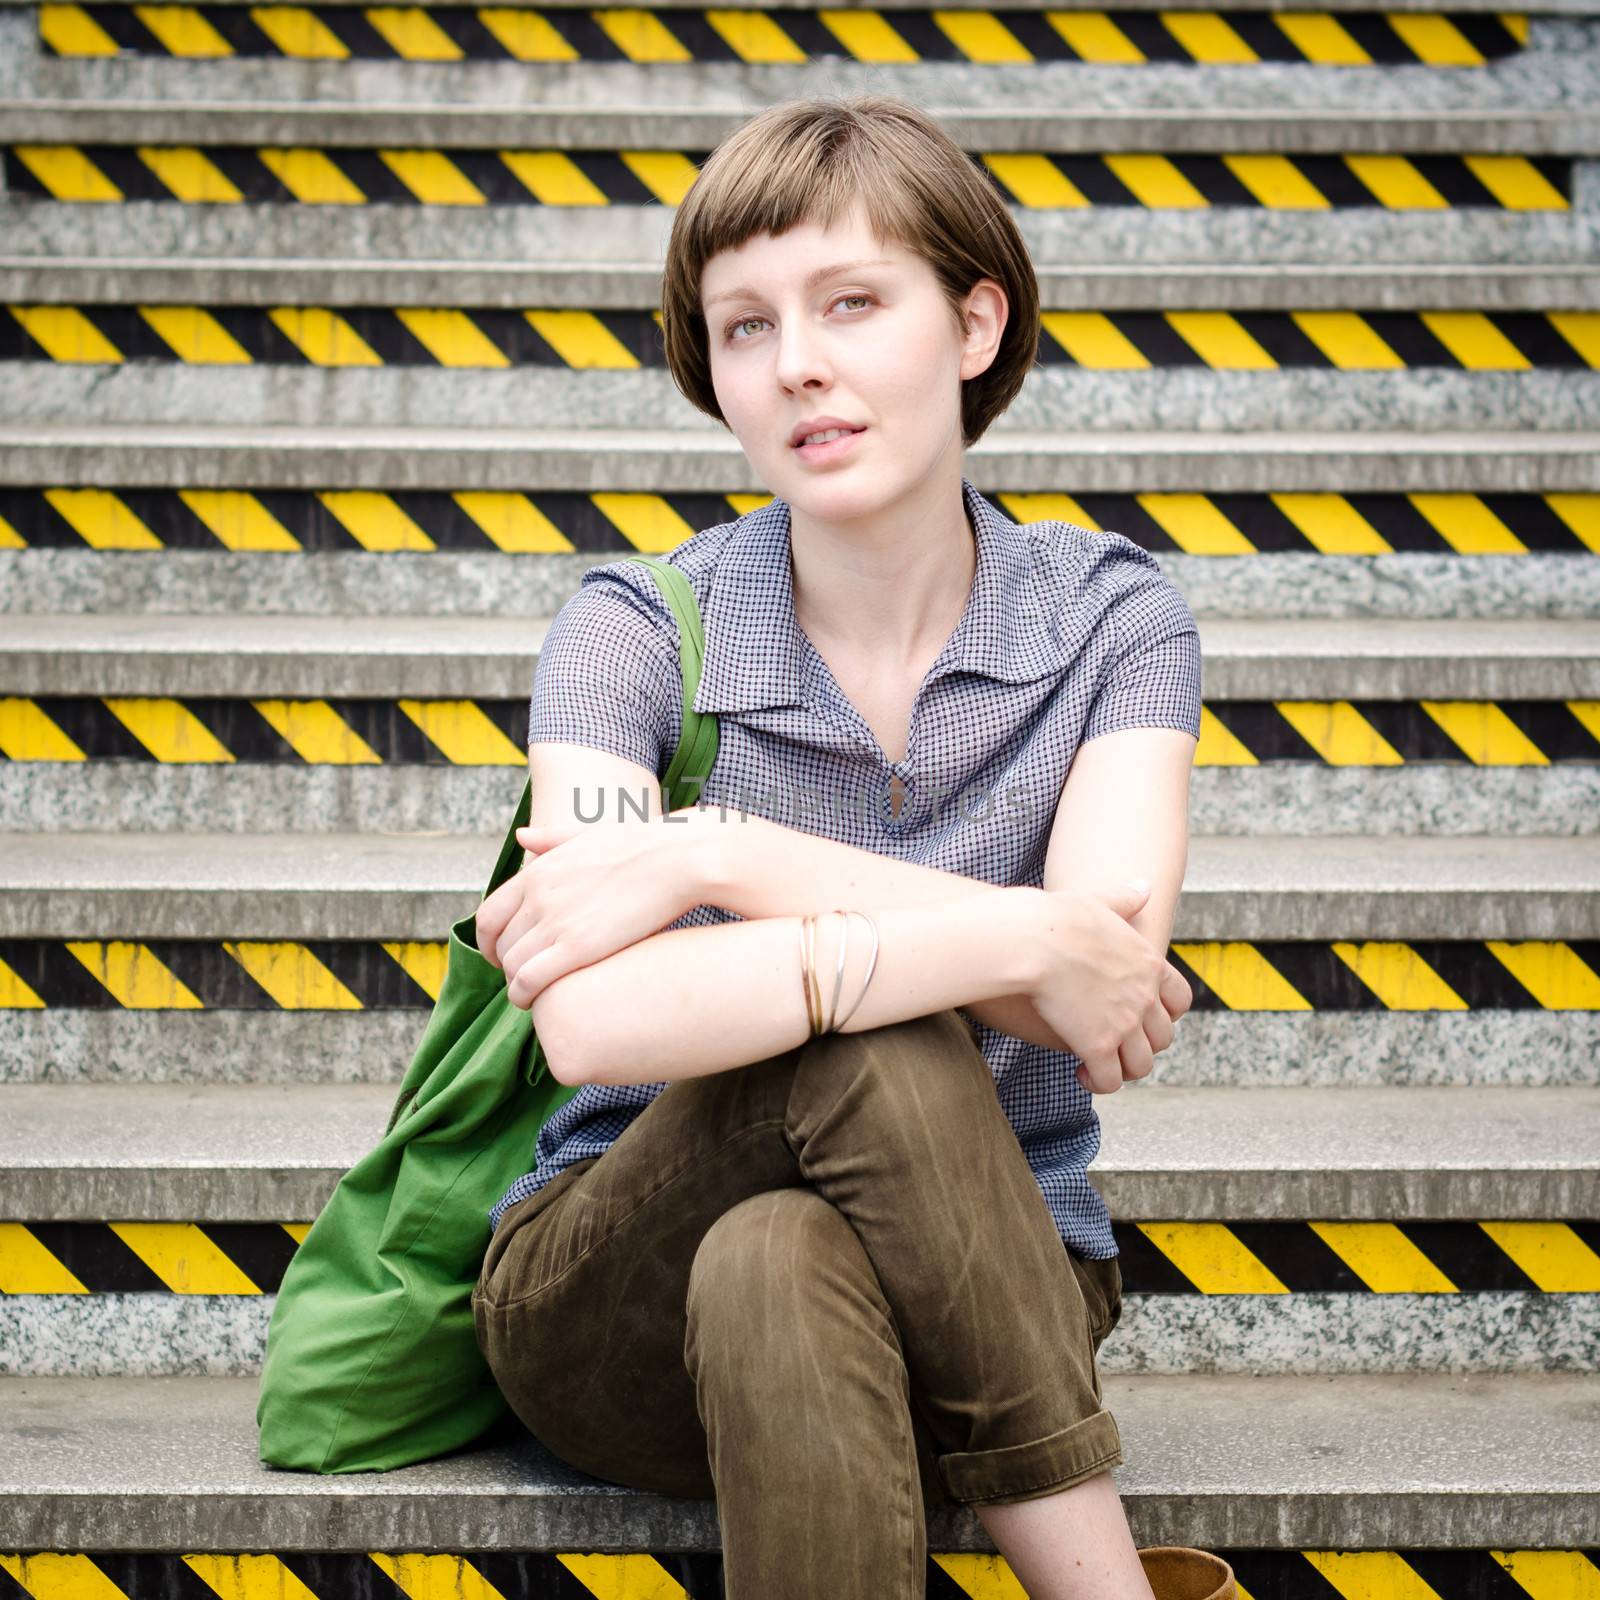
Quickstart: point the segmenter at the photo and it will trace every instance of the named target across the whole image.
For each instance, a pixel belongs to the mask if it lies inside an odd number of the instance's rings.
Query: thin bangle
[[[809,964],[806,939],[808,918],[803,915],[797,923],[800,963],[805,1011],[808,1027],[814,1038],[816,1032],[815,1023],[815,1010],[812,1000]]]
[[[835,1032],[838,1008],[846,962],[849,928],[849,913],[836,908],[835,913],[841,916],[843,920],[839,950],[835,985],[832,998],[828,1025],[824,1031],[830,1033]]]
[[[861,915],[868,922],[873,934],[873,945],[861,991],[845,1016],[835,1025],[836,1029],[843,1026],[858,1008],[871,982],[879,952],[879,931],[875,920],[867,912],[858,910],[854,914]]]

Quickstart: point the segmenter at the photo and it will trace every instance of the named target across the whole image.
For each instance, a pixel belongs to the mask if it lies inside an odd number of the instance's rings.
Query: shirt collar
[[[793,601],[788,503],[778,497],[740,519],[718,563],[704,610],[706,645],[701,678],[693,703],[696,712],[743,711],[805,704],[805,645],[796,622]],[[1059,669],[1059,655],[1039,594],[1039,580],[1027,531],[984,498],[964,476],[961,489],[978,548],[973,587],[961,621],[930,669],[927,681],[946,673],[965,672],[1007,683],[1028,683]]]

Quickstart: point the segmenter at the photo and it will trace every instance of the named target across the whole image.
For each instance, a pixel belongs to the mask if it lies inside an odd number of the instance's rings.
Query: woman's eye
[[[752,324],[766,321],[766,319],[758,316],[751,316],[729,326],[725,333],[730,342],[743,342],[734,337],[739,330]],[[864,301],[872,304],[873,296],[863,292],[842,295],[832,303],[836,306],[852,301]]]

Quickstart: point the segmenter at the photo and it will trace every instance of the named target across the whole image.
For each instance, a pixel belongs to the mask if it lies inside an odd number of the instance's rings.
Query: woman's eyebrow
[[[833,275],[870,266],[893,266],[893,261],[880,259],[840,262],[814,270],[804,280],[803,287],[809,290]],[[749,286],[740,286],[715,295],[705,302],[705,310],[726,300],[747,297],[758,297],[761,291]]]

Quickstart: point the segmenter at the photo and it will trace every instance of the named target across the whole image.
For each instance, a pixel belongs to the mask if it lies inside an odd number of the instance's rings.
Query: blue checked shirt
[[[794,618],[787,504],[780,497],[735,520],[703,529],[664,557],[690,581],[701,610],[707,646],[694,708],[719,718],[720,750],[703,798],[821,836],[999,885],[1040,885],[1055,809],[1076,750],[1086,739],[1135,725],[1200,730],[1201,658],[1194,615],[1152,555],[1126,537],[1051,519],[1018,524],[962,480],[962,492],[977,544],[975,577],[965,613],[917,691],[905,761],[892,762]],[[530,708],[528,742],[568,742],[608,750],[662,775],[679,741],[682,694],[676,622],[646,568],[616,560],[589,568],[553,621],[538,657]],[[1064,1242],[1083,1257],[1117,1255],[1108,1209],[1085,1174],[1101,1143],[1093,1097],[1075,1078],[1081,1058],[1010,1037],[970,1019],[1001,1101]],[[516,1181],[489,1214],[491,1222],[576,1160],[600,1156],[667,1084],[585,1085],[541,1129],[531,1171]],[[668,927],[704,926],[739,920],[735,913],[700,904]],[[888,789],[897,774],[906,794],[896,818]]]

